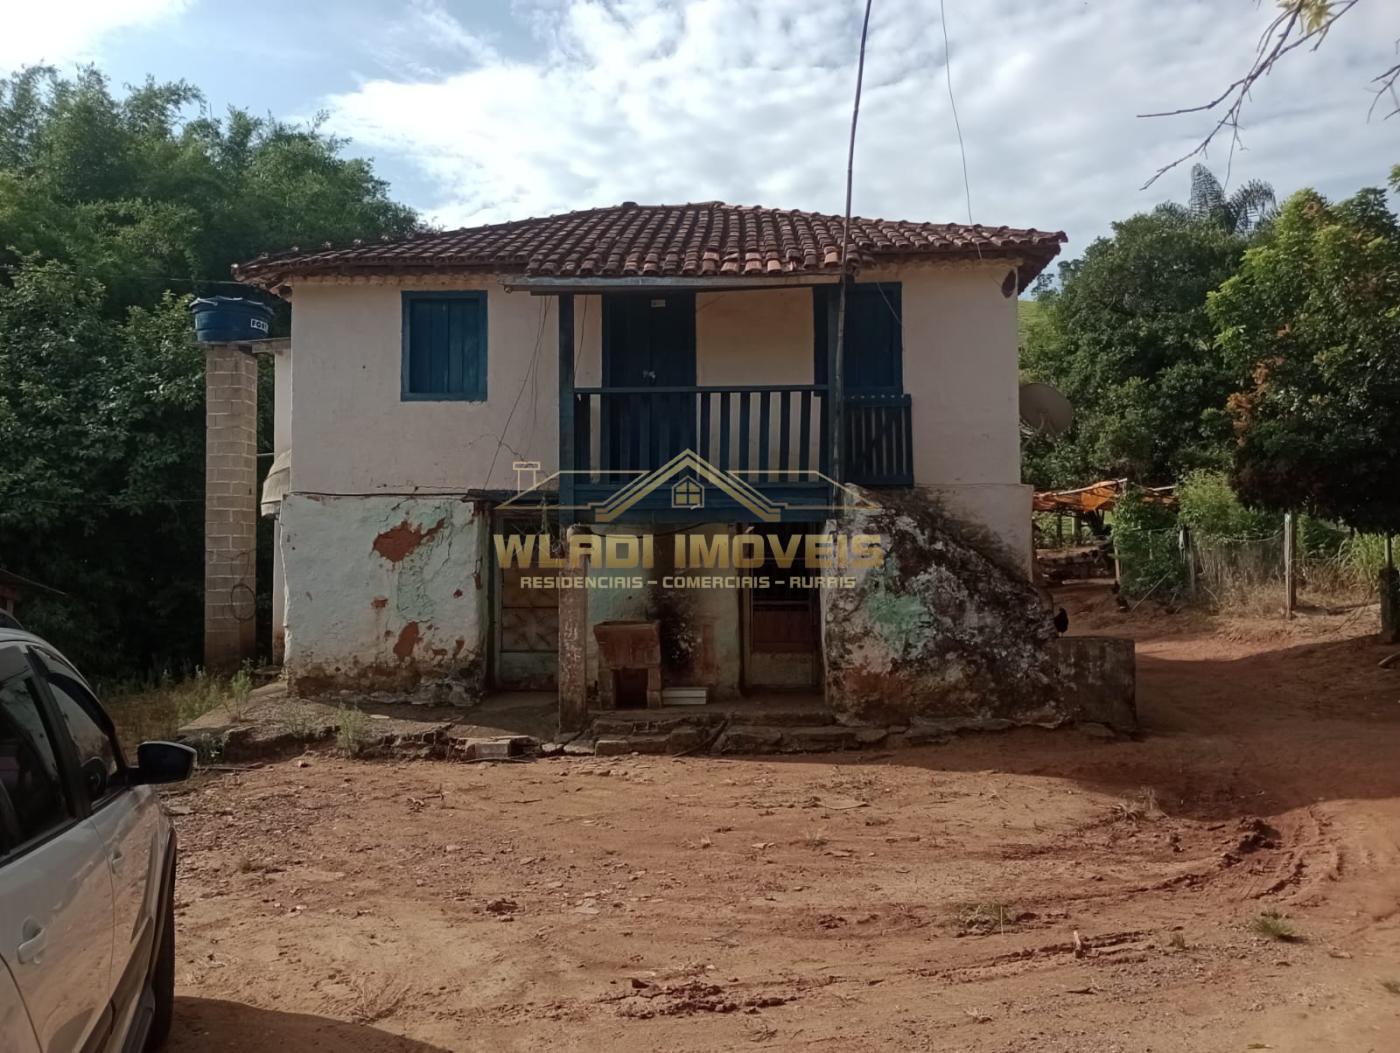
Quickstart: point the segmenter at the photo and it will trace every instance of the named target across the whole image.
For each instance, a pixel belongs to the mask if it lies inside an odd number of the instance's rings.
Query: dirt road
[[[1098,596],[1070,596],[1075,631],[1129,632],[1139,637],[1141,740],[1101,741],[1074,730],[972,736],[901,753],[741,759],[647,757],[549,760],[523,764],[357,763],[322,754],[207,779],[172,799],[181,837],[176,1051],[730,1050],[735,1049],[1058,1051],[1400,1050],[1400,671],[1376,668],[1384,649],[1355,635],[1375,617],[1233,627],[1162,614],[1131,621]],[[1250,928],[1268,911],[1267,928],[1291,927],[1295,939],[1269,939]]]

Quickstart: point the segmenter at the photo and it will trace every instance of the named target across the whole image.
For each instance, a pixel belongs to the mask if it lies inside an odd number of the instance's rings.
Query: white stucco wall
[[[702,385],[749,384],[813,384],[813,323],[811,288],[791,288],[732,293],[703,293],[696,296],[697,382]]]
[[[285,663],[293,689],[304,692],[349,682],[364,686],[408,691],[451,676],[468,688],[480,682],[486,658],[490,566],[486,522],[474,503],[457,498],[325,497],[292,494],[284,500],[281,511],[281,547],[289,584]]]
[[[539,460],[547,473],[558,465],[558,408],[557,308],[555,298],[505,292],[496,280],[474,279],[451,282],[420,280],[402,284],[301,284],[295,288],[293,304],[292,443],[295,454],[291,490],[303,493],[400,493],[515,488],[514,459]],[[401,401],[402,291],[439,288],[483,290],[487,293],[487,399],[483,401]],[[597,332],[597,313],[589,324]]]
[[[273,441],[274,458],[288,449],[291,439],[291,350],[289,344],[275,351],[273,357],[274,385]],[[272,523],[273,541],[271,608],[272,634],[272,652],[274,663],[285,659],[286,576],[283,563],[280,536],[280,515]]]
[[[911,396],[914,431],[913,455],[916,484],[938,494],[954,513],[986,528],[1029,575],[1031,558],[1031,487],[1022,485],[1020,468],[1018,343],[1016,298],[1001,291],[1009,268],[1004,261],[956,265],[925,264],[872,270],[861,275],[864,280],[901,281],[905,390]]]

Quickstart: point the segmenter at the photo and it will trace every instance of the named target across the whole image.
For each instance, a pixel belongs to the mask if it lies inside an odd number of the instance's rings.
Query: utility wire
[[[846,180],[845,207],[840,264],[841,268],[837,315],[836,348],[829,381],[832,389],[830,402],[834,441],[831,457],[831,475],[838,480],[842,478],[844,437],[841,401],[844,397],[843,384],[843,368],[847,303],[848,262],[851,239],[850,233],[852,206],[854,155],[869,23],[873,0],[866,0],[859,47],[857,74],[849,140]]]
[[[951,69],[951,57],[945,5],[945,0],[940,0],[940,17],[945,53],[945,75],[949,100],[960,150],[969,225],[974,223],[966,152],[955,99]],[[980,244],[978,248],[980,258]]]

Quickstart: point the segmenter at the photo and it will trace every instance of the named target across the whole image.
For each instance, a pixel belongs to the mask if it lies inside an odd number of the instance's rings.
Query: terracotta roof
[[[679,205],[628,204],[442,232],[421,233],[398,239],[266,254],[232,268],[238,280],[273,289],[296,275],[473,271],[559,277],[764,277],[840,272],[843,217],[713,202]],[[855,268],[879,262],[933,258],[1013,258],[1021,261],[1020,283],[1023,288],[1057,255],[1065,234],[1028,229],[852,218],[852,261]]]

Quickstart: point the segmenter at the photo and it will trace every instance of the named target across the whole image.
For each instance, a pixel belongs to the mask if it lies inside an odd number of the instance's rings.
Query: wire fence
[[[1314,524],[1310,530],[1296,531],[1291,547],[1287,525],[1273,532],[1249,535],[1220,535],[1177,528],[1144,530],[1120,527],[1111,533],[1116,572],[1125,592],[1139,600],[1152,596],[1167,602],[1197,603],[1218,608],[1258,613],[1309,608],[1342,609],[1375,601],[1377,577],[1385,561],[1383,537],[1349,534],[1329,526],[1324,530]],[[1292,576],[1289,572],[1290,546],[1292,550]]]
[[[1087,577],[1113,577],[1124,595],[1135,604],[1151,599],[1167,603],[1192,604],[1257,614],[1304,609],[1344,610],[1376,601],[1378,576],[1387,559],[1386,540],[1378,535],[1357,534],[1323,521],[1300,517],[1293,523],[1293,542],[1290,547],[1288,520],[1270,532],[1218,534],[1175,526],[1152,529],[1111,524],[1103,535],[1053,530],[1050,523],[1036,525],[1042,574],[1050,581]],[[1288,573],[1290,548],[1293,574]]]

